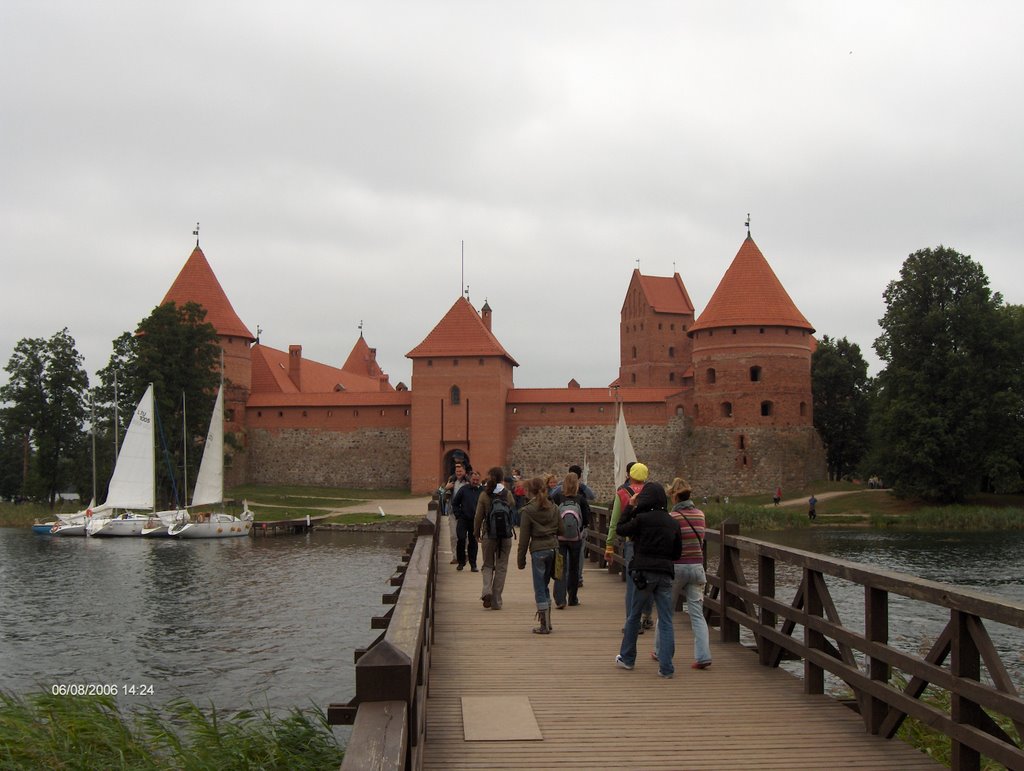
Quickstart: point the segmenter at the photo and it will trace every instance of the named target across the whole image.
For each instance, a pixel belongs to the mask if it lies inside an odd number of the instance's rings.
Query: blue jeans
[[[659,672],[664,675],[674,674],[673,659],[675,648],[672,620],[673,610],[672,595],[673,577],[666,574],[642,571],[647,580],[647,586],[642,590],[636,589],[633,596],[633,604],[627,620],[619,655],[628,666],[636,665],[637,643],[644,606],[652,600],[658,611],[656,646],[659,664]]]
[[[628,540],[622,544],[622,555],[626,566],[624,569],[626,573],[625,612],[627,619],[631,611],[635,589],[633,580],[629,573],[629,565],[632,560],[635,549],[635,542]],[[648,616],[652,613],[653,603],[651,598],[648,598],[642,614]]]
[[[575,605],[578,601],[578,585],[579,567],[581,563],[582,541],[575,542],[560,542],[559,549],[563,557],[564,562],[563,577],[554,581],[554,592],[556,604],[561,607],[567,604],[567,597],[569,603]]]
[[[676,606],[677,599],[680,593],[686,591],[687,607],[694,639],[694,653],[696,662],[711,662],[711,656],[708,625],[704,616],[702,603],[705,585],[707,581],[703,566],[699,564],[678,564],[674,565],[675,577],[672,589],[672,608]]]
[[[545,549],[531,552],[532,577],[536,603],[538,611],[550,608],[551,597],[548,585],[554,572],[555,549]]]

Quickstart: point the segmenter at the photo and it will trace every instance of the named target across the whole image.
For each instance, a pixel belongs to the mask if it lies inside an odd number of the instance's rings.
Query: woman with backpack
[[[550,500],[558,506],[559,518],[563,526],[564,534],[559,536],[559,548],[564,564],[561,578],[556,578],[554,585],[555,602],[557,609],[579,605],[578,592],[578,583],[584,546],[583,535],[584,529],[590,526],[591,516],[590,507],[585,495],[581,492],[579,479],[576,473],[570,472]]]
[[[683,544],[681,556],[674,563],[675,576],[672,589],[672,607],[675,607],[679,593],[685,592],[694,640],[695,660],[691,667],[695,669],[706,669],[712,664],[708,626],[703,613],[703,598],[706,581],[703,549],[706,523],[704,513],[696,508],[691,498],[690,484],[677,476],[667,490],[673,508],[670,514],[679,524]]]
[[[482,579],[483,583],[481,598],[484,608],[500,610],[502,606],[502,593],[506,577],[509,555],[514,534],[513,519],[515,508],[513,495],[504,485],[504,470],[500,467],[492,467],[488,473],[488,479],[479,496],[474,519],[473,531],[475,539],[483,545]]]
[[[531,554],[533,584],[539,625],[531,630],[538,634],[549,634],[552,630],[550,612],[551,598],[549,586],[554,570],[555,556],[558,546],[558,536],[564,534],[563,524],[559,516],[558,507],[548,499],[546,482],[539,476],[530,480],[527,493],[532,497],[521,511],[520,538],[517,562],[519,570],[525,569],[527,550]]]

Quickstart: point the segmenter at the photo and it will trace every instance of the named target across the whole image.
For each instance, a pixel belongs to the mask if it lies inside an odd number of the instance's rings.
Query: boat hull
[[[54,528],[58,527],[60,525],[56,520],[51,522],[41,523],[34,523],[32,526],[33,533],[40,535],[51,535]]]
[[[67,524],[63,523],[57,523],[50,529],[50,534],[63,537],[74,536],[83,537],[87,535],[85,524],[71,523]]]
[[[94,520],[88,525],[88,534],[93,537],[141,537],[143,530],[149,522],[149,517],[131,514],[127,514],[114,518]]]
[[[192,539],[241,537],[249,534],[253,524],[251,519],[242,519],[226,514],[209,515],[202,521],[196,521],[173,524],[168,531],[171,536]]]

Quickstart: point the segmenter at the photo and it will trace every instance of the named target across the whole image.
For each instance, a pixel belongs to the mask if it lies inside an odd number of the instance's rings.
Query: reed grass
[[[872,527],[882,529],[961,530],[1024,530],[1024,508],[1016,507],[994,507],[965,504],[938,507],[932,506],[919,508],[897,516],[881,513],[871,514],[870,523]]]
[[[222,769],[226,771],[256,769],[299,771],[339,768],[344,752],[327,724],[325,714],[317,708],[306,710],[293,709],[282,717],[265,710],[247,710],[229,715],[212,708],[205,710],[188,701],[175,701],[158,710],[153,708],[122,709],[113,697],[60,697],[42,691],[21,696],[0,692],[0,769],[115,769],[147,771]]]
[[[778,530],[807,527],[809,523],[805,512],[791,508],[766,507],[754,504],[729,502],[729,504],[720,504],[710,503],[706,506],[700,505],[705,514],[708,526],[717,529],[725,519],[738,520],[742,533],[751,530]]]

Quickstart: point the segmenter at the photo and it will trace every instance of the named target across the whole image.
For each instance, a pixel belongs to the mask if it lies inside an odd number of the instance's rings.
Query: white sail
[[[155,509],[155,437],[153,385],[150,384],[139,403],[132,418],[120,449],[109,485],[107,498],[100,510],[119,508]]]
[[[615,432],[613,449],[614,459],[614,482],[616,486],[622,484],[625,480],[626,473],[625,469],[627,464],[637,460],[625,421],[623,408],[620,403],[618,420]]]
[[[207,505],[221,502],[223,498],[223,445],[224,441],[223,422],[223,393],[221,387],[218,392],[201,461],[192,499],[192,506]]]

